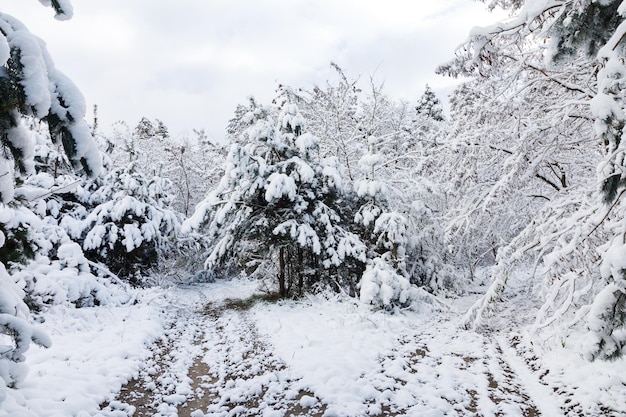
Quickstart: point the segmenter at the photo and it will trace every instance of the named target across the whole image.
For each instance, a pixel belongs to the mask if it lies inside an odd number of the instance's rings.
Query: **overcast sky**
[[[427,82],[444,100],[455,81],[434,74],[434,67],[453,57],[455,48],[465,39],[472,26],[490,24],[498,18],[485,11],[484,4],[471,0],[384,0],[105,0],[73,0],[74,16],[70,21],[56,21],[51,10],[35,0],[0,0],[0,10],[21,20],[32,32],[45,40],[56,66],[73,80],[85,95],[90,110],[97,103],[101,128],[106,132],[115,121],[123,120],[133,126],[143,116],[162,119],[174,137],[187,134],[194,128],[206,130],[210,137],[220,139],[236,105],[251,95],[263,102],[270,101],[279,82],[302,88],[323,82],[332,75],[329,63],[334,61],[350,75],[384,82],[389,95],[411,101],[419,98]],[[88,121],[93,117],[89,109]]]

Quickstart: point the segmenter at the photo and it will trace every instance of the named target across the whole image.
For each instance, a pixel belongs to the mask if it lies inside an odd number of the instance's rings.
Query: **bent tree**
[[[473,30],[466,44],[458,52],[455,60],[439,69],[443,74],[473,76],[476,81],[468,86],[481,103],[495,105],[504,110],[502,119],[511,121],[501,137],[518,148],[494,146],[516,168],[493,180],[497,187],[486,188],[484,196],[492,200],[502,194],[503,186],[532,175],[550,193],[540,192],[545,203],[535,207],[533,216],[510,241],[498,250],[491,289],[466,315],[466,324],[471,327],[480,326],[485,313],[493,309],[493,302],[505,288],[509,268],[517,261],[533,257],[544,264],[544,303],[538,312],[534,328],[541,339],[580,344],[587,359],[611,359],[622,355],[625,346],[626,286],[624,262],[626,251],[626,206],[623,200],[626,178],[623,137],[626,117],[624,97],[626,20],[626,3],[620,1],[488,0],[489,7],[499,6],[512,11],[513,17],[506,22]],[[484,84],[501,86],[495,97],[487,101],[475,87]],[[541,147],[550,148],[546,158],[525,158]],[[469,151],[477,142],[460,143]],[[591,160],[597,169],[583,169]],[[487,208],[484,198],[476,207]]]

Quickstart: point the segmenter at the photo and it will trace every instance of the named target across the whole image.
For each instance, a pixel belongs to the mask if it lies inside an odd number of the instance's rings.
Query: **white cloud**
[[[243,103],[248,95],[254,95],[263,101],[271,98],[278,82],[307,87],[329,75],[329,62],[335,61],[350,73],[368,76],[374,73],[377,80],[384,81],[390,94],[409,99],[420,96],[426,81],[436,88],[444,89],[453,82],[439,78],[433,74],[434,67],[453,56],[454,48],[463,41],[472,26],[491,22],[494,18],[481,11],[483,6],[471,0],[440,0],[436,2],[419,2],[412,0],[388,0],[383,3],[372,0],[173,0],[156,2],[152,0],[109,0],[105,2],[74,0],[74,18],[66,22],[55,21],[52,10],[43,7],[35,0],[22,1],[0,0],[0,9],[20,19],[36,34],[45,40],[58,67],[74,79],[90,104],[98,104],[103,128],[122,118],[132,125],[143,116],[162,119],[174,134],[194,128],[204,128],[215,137],[220,137],[237,103]]]

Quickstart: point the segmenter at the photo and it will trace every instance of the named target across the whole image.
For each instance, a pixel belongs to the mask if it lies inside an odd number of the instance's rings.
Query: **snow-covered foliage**
[[[543,49],[528,46],[518,52],[524,60],[511,62],[510,68],[501,68],[490,78],[478,78],[461,86],[456,90],[452,100],[452,124],[443,144],[440,161],[453,169],[445,170],[443,179],[447,195],[450,200],[447,227],[456,262],[460,265],[492,261],[498,249],[509,243],[531,220],[544,205],[567,197],[571,190],[585,185],[586,180],[593,174],[601,152],[601,145],[590,141],[591,130],[589,109],[584,103],[593,92],[593,86],[588,81],[594,70],[591,65],[547,68],[543,64]]]
[[[26,368],[20,365],[31,342],[48,347],[51,340],[33,324],[32,313],[54,304],[78,307],[117,302],[128,298],[113,296],[120,293],[91,272],[91,265],[69,231],[76,231],[84,211],[79,209],[73,192],[83,179],[80,175],[94,176],[102,170],[102,158],[85,120],[85,102],[79,91],[69,79],[55,68],[43,41],[31,34],[20,21],[0,12],[0,145],[3,149],[0,159],[0,402],[5,398],[6,386],[14,387],[23,380]],[[58,19],[68,19],[73,12],[68,0],[40,1],[54,8]]]
[[[40,188],[33,187],[34,181],[26,180],[28,191],[18,188],[17,192],[22,196],[31,195],[39,198],[22,204],[0,205],[0,214],[2,226],[0,279],[0,346],[0,393],[4,390],[4,385],[13,386],[21,381],[27,369],[11,362],[21,362],[31,340],[43,346],[49,345],[49,339],[37,329],[30,312],[38,314],[53,305],[64,305],[71,308],[120,303],[129,300],[122,289],[111,286],[109,280],[100,278],[92,273],[91,268],[80,246],[70,238],[66,232],[49,213],[59,204],[58,196],[52,196],[47,187],[45,199]],[[46,174],[34,175],[40,184],[45,184]],[[81,221],[73,218],[74,223]]]
[[[252,98],[246,112],[240,105],[229,127],[229,135],[238,135],[228,157],[225,176],[216,191],[210,194],[184,226],[187,231],[207,228],[215,243],[207,267],[236,259],[242,265],[259,265],[259,260],[265,259],[276,265],[276,272],[283,295],[289,292],[294,283],[298,290],[320,283],[346,289],[348,293],[356,295],[357,285],[365,269],[388,262],[387,267],[410,286],[421,285],[433,292],[451,288],[453,271],[443,263],[445,248],[442,229],[433,226],[437,221],[428,205],[434,201],[431,187],[417,185],[425,181],[417,173],[424,165],[414,166],[405,151],[411,148],[422,154],[421,144],[408,138],[414,121],[428,116],[405,114],[406,104],[392,103],[373,82],[371,95],[361,103],[358,88],[335,66],[340,78],[338,85],[328,84],[324,89],[317,87],[310,93],[281,85],[274,106],[260,106]],[[397,297],[377,297],[375,305],[386,308],[408,304]],[[434,119],[418,133],[423,139],[440,121]]]
[[[311,91],[281,86],[277,102],[288,101],[297,102],[306,121],[309,131],[319,138],[319,155],[338,158],[345,170],[344,182],[350,185],[362,201],[356,209],[355,222],[361,225],[361,236],[373,245],[372,236],[375,221],[383,212],[392,211],[406,217],[407,242],[403,259],[406,268],[405,273],[411,282],[437,292],[457,287],[458,275],[448,261],[448,247],[446,243],[443,222],[445,211],[444,202],[448,197],[439,181],[441,177],[441,147],[437,142],[444,125],[441,104],[428,86],[415,106],[393,100],[386,95],[382,86],[370,79],[367,88],[361,89],[359,80],[351,80],[338,65],[332,64],[337,74],[337,80],[329,81],[324,86],[315,86]]]
[[[24,354],[31,342],[47,347],[51,344],[49,337],[38,329],[31,321],[28,307],[23,300],[25,296],[23,290],[19,288],[7,272],[2,264],[0,264],[0,405],[6,396],[5,386],[13,386],[25,378],[26,368],[20,364],[24,359]]]
[[[73,14],[73,6],[69,0],[38,0],[45,6],[52,7],[56,13],[55,18],[59,20],[67,20],[72,18]]]
[[[228,262],[233,254],[239,262],[246,263],[254,258],[277,258],[279,291],[283,296],[321,282],[336,282],[353,292],[365,262],[366,249],[361,239],[350,230],[350,200],[356,197],[345,188],[337,158],[318,159],[315,155],[319,140],[305,131],[304,121],[296,106],[288,103],[277,109],[278,117],[273,119],[274,109],[260,106],[251,100],[251,107],[245,116],[249,125],[239,142],[233,145],[227,159],[225,174],[218,187],[197,208],[193,216],[185,222],[184,229],[191,230],[206,227],[215,244],[206,265],[212,267]]]
[[[0,74],[0,95],[2,102],[0,117],[0,127],[2,131],[2,146],[8,151],[2,155],[10,155],[10,159],[3,158],[1,165],[4,170],[0,175],[10,178],[23,176],[32,172],[34,152],[32,138],[24,125],[24,116],[46,121],[53,139],[58,144],[63,146],[64,151],[75,168],[82,169],[90,175],[97,174],[101,168],[101,157],[85,121],[85,103],[83,97],[75,86],[66,76],[56,69],[42,41],[30,33],[26,27],[16,19],[6,14],[0,14],[0,63],[2,67]],[[2,202],[9,202],[13,196],[12,181],[3,180],[4,187],[0,190],[0,198]],[[61,14],[61,8],[56,11]]]
[[[376,258],[369,263],[362,277],[360,284],[360,300],[365,303],[374,305],[390,309],[395,305],[402,306],[406,306],[416,301],[415,293],[419,290],[416,287],[412,286],[407,278],[401,275],[391,266],[395,261],[387,256],[382,258]]]
[[[222,165],[228,150],[225,145],[216,145],[209,141],[204,131],[193,129],[193,136],[171,137],[165,124],[157,119],[153,121],[143,117],[133,129],[121,121],[115,125],[113,135],[105,139],[109,148],[113,166],[123,166],[131,160],[137,161],[136,170],[147,177],[161,177],[172,183],[172,209],[188,217],[195,207],[209,191],[215,188],[223,173]]]
[[[541,293],[543,302],[533,327],[538,347],[546,342],[578,344],[586,333],[581,352],[589,359],[611,359],[621,355],[624,345],[624,289],[619,257],[624,240],[624,224],[626,217],[621,200],[624,188],[623,133],[625,116],[623,100],[625,7],[622,1],[568,2],[522,1],[490,1],[490,7],[501,6],[513,12],[510,19],[485,28],[475,28],[453,62],[439,68],[440,72],[455,76],[473,76],[474,80],[464,84],[455,94],[453,117],[458,116],[449,154],[456,159],[455,165],[463,168],[452,183],[460,197],[458,211],[449,226],[449,232],[461,238],[461,247],[472,247],[462,241],[481,243],[466,257],[473,260],[484,248],[485,254],[497,252],[492,284],[484,297],[470,309],[464,322],[469,326],[479,327],[506,289],[507,278],[517,262],[535,259],[544,278]],[[467,129],[468,120],[475,128]]]
[[[417,114],[416,120],[421,119],[425,121],[440,122],[444,120],[444,115],[442,103],[432,90],[429,85],[426,85],[424,93],[418,102],[415,109]]]
[[[136,162],[131,162],[125,167],[112,170],[92,192],[87,202],[90,209],[82,224],[81,236],[74,236],[81,239],[86,255],[106,265],[112,272],[129,280],[136,285],[141,283],[143,269],[158,266],[159,253],[167,244],[171,244],[179,225],[178,217],[169,207],[170,182],[158,177],[146,178],[136,170]]]

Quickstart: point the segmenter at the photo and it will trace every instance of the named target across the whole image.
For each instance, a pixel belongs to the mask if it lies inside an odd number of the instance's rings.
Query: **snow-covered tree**
[[[282,85],[281,95],[288,96],[289,100],[299,105],[304,116],[309,122],[308,130],[320,139],[320,153],[322,157],[336,157],[345,168],[348,181],[355,181],[362,177],[357,165],[360,158],[367,150],[367,139],[373,132],[367,134],[360,120],[360,96],[362,91],[358,85],[358,79],[350,79],[342,69],[335,63],[330,63],[337,76],[337,81],[328,81],[323,85],[313,87],[312,91],[296,90]]]
[[[427,83],[424,91],[417,104],[415,110],[418,118],[440,122],[444,120],[444,115],[442,103]]]
[[[44,122],[54,143],[62,148],[68,162],[76,169],[92,176],[101,171],[101,157],[84,119],[85,103],[80,93],[71,81],[55,68],[44,42],[29,32],[20,21],[4,13],[0,13],[0,145],[3,151],[0,157],[0,294],[0,350],[0,404],[3,399],[6,385],[13,386],[24,377],[24,372],[16,363],[24,360],[24,354],[31,341],[46,346],[50,341],[30,322],[28,305],[23,301],[27,298],[26,281],[19,276],[20,268],[18,262],[28,262],[28,258],[48,255],[54,240],[53,236],[44,236],[49,230],[46,225],[30,208],[35,198],[30,187],[24,184],[28,176],[36,175],[36,135],[28,128],[38,121]],[[57,19],[71,18],[72,10],[68,1],[41,1],[55,9]],[[72,257],[59,248],[56,254],[58,259]],[[47,262],[48,257],[36,261]],[[7,272],[7,267],[12,267],[11,272]]]
[[[385,94],[384,86],[370,78],[367,87],[361,88],[358,79],[351,79],[334,63],[337,78],[310,89],[280,86],[277,102],[291,101],[297,103],[307,121],[308,130],[320,139],[320,155],[336,157],[347,167],[346,183],[352,186],[362,202],[356,209],[356,222],[359,226],[359,234],[369,246],[374,246],[373,230],[376,219],[384,212],[393,211],[406,217],[408,242],[403,262],[407,263],[405,274],[412,284],[423,285],[431,291],[437,291],[454,286],[455,272],[446,264],[447,252],[442,225],[444,194],[436,181],[442,176],[437,137],[441,133],[444,122],[435,119],[441,104],[430,89],[425,94],[429,100],[424,100],[433,110],[433,118],[429,112],[416,113],[419,106],[394,100]]]
[[[66,76],[56,69],[42,41],[30,33],[23,24],[16,19],[6,14],[0,14],[0,60],[3,70],[0,74],[0,128],[1,132],[0,141],[6,152],[0,162],[0,167],[3,185],[0,189],[0,200],[6,204],[13,198],[13,179],[32,172],[33,142],[24,123],[24,117],[33,117],[46,122],[55,143],[62,145],[65,153],[75,168],[83,170],[90,175],[99,173],[101,166],[101,158],[84,117],[85,113],[85,104],[81,94],[74,85]],[[58,9],[60,14],[63,9]]]
[[[133,129],[124,122],[116,123],[113,135],[105,139],[111,148],[110,152],[113,166],[122,166],[133,159],[137,161],[135,169],[146,177],[158,176],[171,182],[175,196],[172,200],[172,208],[186,217],[190,215],[194,208],[210,190],[216,186],[222,174],[222,164],[227,151],[225,146],[213,144],[207,137],[203,130],[194,130],[191,137],[186,135],[178,138],[172,138],[163,122],[157,119],[152,121],[144,117]]]
[[[171,183],[159,177],[145,177],[136,168],[137,161],[133,161],[122,168],[115,168],[99,181],[95,182],[85,203],[89,208],[87,216],[84,218],[80,235],[75,237],[81,240],[87,257],[104,264],[114,273],[128,280],[134,285],[141,285],[147,269],[157,267],[163,248],[172,244],[179,226],[178,216],[170,208]]]
[[[275,120],[272,116],[273,109],[253,103],[246,116],[249,125],[239,143],[233,145],[228,157],[225,174],[216,190],[210,194],[184,226],[187,230],[204,227],[216,243],[206,263],[210,267],[223,265],[234,257],[240,262],[246,262],[255,257],[260,257],[275,263],[279,293],[284,296],[319,283],[328,284],[336,283],[354,293],[366,260],[366,248],[359,237],[350,231],[352,199],[356,196],[345,189],[341,171],[336,158],[320,159],[316,157],[318,139],[305,131],[304,121],[295,104],[284,103]]]
[[[397,165],[388,163],[385,152],[380,151],[381,140],[375,137],[369,137],[369,152],[363,156],[359,162],[360,169],[367,173],[366,178],[356,183],[356,192],[363,201],[357,211],[354,221],[363,228],[360,233],[372,248],[372,256],[379,260],[368,265],[380,269],[382,261],[389,262],[396,275],[413,284],[435,292],[454,288],[455,272],[444,260],[447,252],[444,242],[443,228],[438,223],[442,221],[434,212],[434,206],[438,200],[434,188],[427,185],[429,181],[424,178],[419,170],[422,165],[411,166],[408,158]],[[405,303],[398,298],[392,297],[393,303],[401,305]],[[408,303],[412,304],[416,300],[409,296]],[[372,297],[371,289],[375,287],[370,287],[368,299]],[[371,300],[383,300],[379,296]]]
[[[458,52],[456,60],[441,69],[451,75],[467,75],[504,82],[522,96],[497,94],[499,125],[523,140],[515,142],[522,152],[497,144],[493,148],[512,153],[505,160],[518,172],[510,171],[507,181],[497,180],[499,186],[514,180],[528,181],[521,174],[530,173],[547,187],[539,195],[547,201],[522,231],[498,251],[493,284],[484,298],[471,309],[466,318],[468,324],[476,326],[505,288],[507,270],[513,263],[532,255],[544,261],[546,271],[544,281],[544,304],[538,312],[535,330],[555,334],[564,341],[586,326],[589,332],[584,350],[588,358],[615,358],[621,354],[625,344],[623,339],[625,299],[622,263],[616,255],[624,244],[624,213],[621,199],[624,186],[623,130],[626,117],[624,112],[623,81],[626,70],[623,63],[626,5],[621,1],[524,1],[494,0],[488,4],[511,9],[513,18],[487,28],[474,29],[467,44]],[[549,150],[543,155],[535,154],[538,149]],[[498,195],[490,192],[480,199]],[[512,111],[501,110],[512,104]]]

